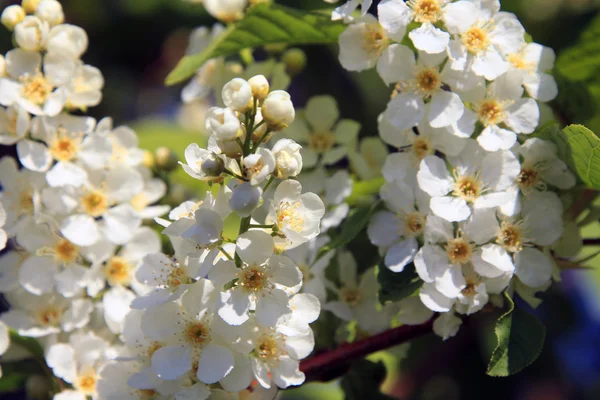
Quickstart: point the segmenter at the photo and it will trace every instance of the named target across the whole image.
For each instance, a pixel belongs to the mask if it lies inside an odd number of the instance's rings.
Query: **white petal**
[[[221,293],[221,306],[218,312],[219,316],[227,323],[234,326],[241,325],[249,319],[249,313],[250,301],[247,294],[240,290],[231,290],[227,292]]]
[[[400,93],[393,98],[388,104],[383,116],[395,127],[400,130],[404,130],[416,126],[422,119],[425,114],[425,105],[421,96],[414,93]]]
[[[46,180],[51,187],[70,186],[78,187],[84,185],[87,181],[87,174],[83,168],[71,162],[59,162],[50,169],[46,174]]]
[[[211,343],[204,347],[199,362],[197,373],[197,378],[201,381],[208,384],[215,383],[230,373],[234,367],[234,359],[231,350]]]
[[[151,362],[153,371],[161,378],[167,380],[173,380],[178,378],[190,370],[192,366],[192,361],[190,348],[186,346],[168,346],[158,349],[153,353]]]
[[[270,235],[263,231],[255,230],[251,230],[241,235],[236,241],[236,252],[245,263],[249,264],[262,265],[272,256],[274,247],[274,240]]]
[[[414,238],[410,238],[402,242],[391,247],[388,251],[385,257],[385,264],[392,272],[401,272],[404,270],[405,266],[412,262],[419,249],[418,241]]]
[[[54,375],[67,381],[68,382],[74,382],[77,372],[76,358],[75,350],[70,345],[58,343],[60,344],[55,344],[50,347],[46,355],[46,361],[49,367],[51,368]]]
[[[465,221],[471,214],[471,209],[465,200],[448,196],[443,197],[434,197],[431,199],[430,206],[433,213],[446,220],[452,222]]]
[[[90,246],[97,242],[100,238],[100,234],[99,229],[95,221],[91,216],[85,215],[72,215],[63,220],[61,227],[61,233],[71,242],[80,246]]]
[[[349,305],[340,301],[334,301],[327,303],[323,306],[323,310],[331,311],[335,316],[345,321],[350,321],[353,319],[353,315]]]
[[[553,264],[549,257],[540,251],[534,248],[526,248],[516,254],[515,259],[516,274],[525,285],[536,288],[544,285],[552,278]]]
[[[477,75],[484,76],[487,80],[492,81],[507,71],[510,65],[504,60],[500,54],[495,51],[489,50],[484,53],[476,57],[472,68]]]
[[[430,23],[424,23],[419,28],[412,30],[408,35],[417,49],[430,54],[437,54],[445,51],[449,43],[450,35]]]
[[[477,138],[478,143],[487,151],[494,152],[501,149],[504,150],[508,150],[516,143],[517,137],[515,133],[509,130],[503,129],[495,125],[485,128]]]
[[[411,77],[414,72],[415,62],[415,56],[413,51],[406,46],[399,44],[392,44],[385,49],[378,61],[377,66],[377,71],[385,83],[389,84],[407,80]]]
[[[454,300],[443,295],[436,289],[434,285],[429,283],[425,283],[421,289],[419,295],[421,300],[426,307],[433,311],[438,312],[448,312],[452,307],[454,303]]]
[[[537,103],[534,99],[529,98],[529,99],[519,99],[506,110],[507,116],[505,123],[512,128],[515,132],[528,134],[533,132],[538,125],[540,114],[539,108]]]
[[[452,190],[453,186],[453,181],[444,161],[440,158],[435,156],[428,156],[421,161],[417,175],[417,180],[421,189],[431,196],[444,196]]]
[[[431,101],[428,106],[428,119],[432,127],[439,128],[448,126],[458,121],[464,113],[464,105],[459,95],[455,93],[443,91],[439,91],[433,95]]]
[[[30,170],[35,171],[44,172],[48,170],[52,163],[52,159],[46,146],[41,143],[28,140],[24,140],[17,143],[17,152],[19,160],[24,167]]]
[[[49,293],[54,288],[54,276],[57,272],[57,266],[52,257],[37,257],[33,256],[26,259],[21,265],[19,272],[19,281],[24,288],[31,293],[38,295]]]

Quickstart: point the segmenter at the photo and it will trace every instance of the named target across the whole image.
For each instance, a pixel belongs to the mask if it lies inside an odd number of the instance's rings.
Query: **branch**
[[[353,362],[370,354],[411,340],[432,332],[432,320],[424,324],[413,326],[401,326],[351,343],[343,344],[337,348],[313,356],[300,362],[300,370],[306,374],[306,381],[326,381],[334,379],[344,374],[346,370]]]
[[[598,191],[591,189],[584,189],[583,191],[575,203],[570,208],[569,212],[572,218],[575,219],[585,210],[589,207],[599,194]]]
[[[583,245],[587,245],[592,246],[600,245],[600,238],[595,238],[593,239],[583,239]]]

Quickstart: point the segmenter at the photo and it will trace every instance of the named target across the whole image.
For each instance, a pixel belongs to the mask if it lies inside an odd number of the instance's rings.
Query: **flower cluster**
[[[500,1],[384,0],[378,6],[378,19],[369,14],[353,21],[340,37],[340,61],[347,70],[358,71],[375,67],[384,82],[394,86],[391,100],[379,120],[380,138],[399,151],[388,156],[383,167],[385,182],[379,193],[388,210],[375,213],[367,231],[372,242],[380,248],[386,267],[398,274],[413,263],[424,284],[420,292],[420,300],[430,310],[443,313],[436,323],[436,332],[445,337],[453,335],[461,322],[454,314],[472,314],[497,299],[504,290],[524,287],[535,292],[549,287],[555,266],[549,248],[562,236],[562,204],[555,191],[574,187],[575,177],[558,157],[555,145],[535,137],[527,138],[538,127],[541,107],[557,95],[557,84],[548,72],[553,67],[554,51],[541,45],[527,42],[524,29],[515,15],[500,11]]]

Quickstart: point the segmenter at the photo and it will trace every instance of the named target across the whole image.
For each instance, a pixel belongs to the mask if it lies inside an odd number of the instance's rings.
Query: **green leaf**
[[[487,374],[496,377],[505,377],[517,373],[533,363],[539,356],[543,348],[546,331],[545,327],[537,317],[516,307],[510,296],[505,293],[505,298],[509,306],[507,312],[498,319],[495,330],[498,341],[498,344],[492,355],[490,362],[488,366]]]
[[[379,298],[381,304],[392,301],[399,301],[414,295],[421,287],[423,283],[416,272],[414,265],[412,263],[406,266],[402,272],[394,272],[388,269],[383,262],[380,262],[377,278],[380,285]]]
[[[20,336],[15,330],[10,330],[10,343],[18,345],[25,349],[34,357],[41,360],[44,360],[44,351],[40,344],[36,339],[30,337],[26,337]]]
[[[207,61],[213,58],[234,54],[246,48],[254,48],[268,44],[283,43],[291,45],[329,44],[336,43],[339,36],[345,29],[345,24],[331,21],[330,16],[319,13],[302,11],[275,4],[260,4],[251,8],[242,20],[231,26],[205,50],[198,54],[186,56],[182,59],[166,79],[166,85],[173,85],[190,77]]]
[[[364,359],[355,363],[350,371],[344,377],[341,381],[341,386],[345,394],[345,400],[362,400],[366,399],[373,400],[390,400],[394,398],[381,393],[380,389],[381,385],[385,378],[387,373],[384,363],[380,361],[376,363]]]
[[[39,362],[32,359],[8,362],[2,362],[2,377],[0,380],[0,393],[11,392],[22,390],[25,386],[26,381],[28,377],[38,374],[39,375],[44,374],[44,371]]]
[[[555,77],[559,90],[557,97],[554,101],[555,108],[560,115],[559,116],[563,121],[570,122],[576,122],[581,123],[586,122],[596,114],[598,101],[600,94],[594,94],[592,89],[593,85],[589,83],[568,78],[556,71]]]
[[[352,193],[347,199],[348,204],[353,205],[360,203],[360,199],[377,194],[378,194],[381,187],[385,183],[385,179],[382,177],[370,180],[354,182],[353,185]]]
[[[375,212],[382,202],[376,201],[369,207],[361,208],[353,210],[345,221],[341,224],[341,232],[336,236],[325,246],[320,251],[319,258],[329,251],[343,247],[351,241],[365,228],[374,212]]]
[[[600,40],[598,40],[600,33],[600,16],[593,19],[583,31],[578,40],[573,46],[561,52],[556,62],[556,69],[567,78],[575,80],[586,80],[591,78],[595,79],[595,76],[600,69]]]

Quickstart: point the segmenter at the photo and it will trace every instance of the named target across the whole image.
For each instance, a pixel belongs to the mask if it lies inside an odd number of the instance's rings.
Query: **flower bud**
[[[275,131],[280,131],[286,128],[294,121],[295,115],[295,110],[289,94],[282,90],[277,90],[270,93],[265,100],[261,109],[262,115],[266,122],[269,128]]]
[[[235,111],[244,112],[252,107],[252,88],[248,82],[241,78],[235,78],[230,81],[223,87],[222,94],[223,101],[226,106],[227,107]]]
[[[50,31],[46,43],[47,52],[61,52],[75,59],[80,58],[87,49],[88,45],[88,40],[87,33],[82,28],[68,24],[64,24],[53,27]]]
[[[255,186],[248,182],[239,185],[233,189],[232,194],[229,200],[229,205],[232,210],[242,217],[248,217],[258,206],[260,202],[262,194],[262,190],[259,186]]]
[[[303,71],[306,65],[307,61],[306,54],[302,49],[297,48],[293,48],[288,50],[284,53],[282,57],[282,61],[285,65],[287,73],[292,77]]]
[[[64,15],[62,5],[58,1],[54,0],[42,0],[39,4],[34,14],[43,21],[47,22],[52,26],[58,25],[64,23]]]
[[[32,51],[36,51],[40,50],[42,43],[48,32],[48,25],[35,16],[27,16],[15,28],[15,40],[19,47],[25,50]]]
[[[172,150],[168,148],[163,146],[156,149],[155,154],[155,158],[156,166],[161,169],[167,171],[171,171],[177,167],[178,163],[178,158],[176,154]]]
[[[208,176],[215,177],[219,176],[223,173],[224,169],[224,163],[223,159],[219,157],[216,154],[212,154],[204,159],[201,167],[202,171]]]
[[[240,19],[244,16],[244,11],[249,0],[204,0],[203,4],[207,12],[218,20],[225,22],[232,22]]]
[[[40,0],[22,0],[21,6],[22,6],[26,13],[30,14],[34,14],[40,2]]]
[[[6,61],[4,57],[5,56],[0,55],[0,77],[2,77],[6,76]]]
[[[228,108],[211,107],[208,111],[205,118],[205,127],[208,133],[215,136],[216,139],[220,141],[232,140],[242,135],[241,124],[235,112]]]
[[[256,75],[248,80],[248,84],[249,83],[252,89],[252,93],[254,97],[259,100],[262,100],[266,98],[269,92],[269,83],[264,75]]]
[[[258,126],[263,120],[262,113],[260,108],[258,108],[255,118],[254,123],[255,128],[252,134],[252,140],[254,144],[257,144],[263,137],[267,131],[267,125],[263,123],[259,126]],[[263,139],[261,143],[266,143],[269,139],[271,135],[269,135]]]
[[[302,157],[300,153],[302,146],[290,139],[281,139],[274,145],[272,150],[276,161],[276,167],[274,173],[277,178],[285,179],[291,177],[297,176],[301,172],[303,164],[302,161]]]
[[[156,161],[155,156],[152,152],[148,150],[144,150],[143,153],[142,161],[142,165],[146,167],[147,168],[153,168],[155,165]]]
[[[9,30],[12,31],[16,25],[23,21],[26,15],[24,9],[20,6],[16,5],[12,5],[5,8],[0,18],[1,23]]]

